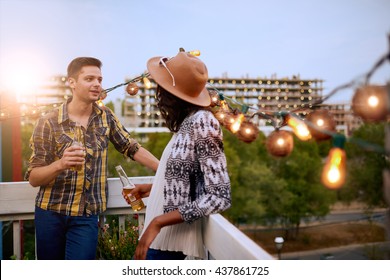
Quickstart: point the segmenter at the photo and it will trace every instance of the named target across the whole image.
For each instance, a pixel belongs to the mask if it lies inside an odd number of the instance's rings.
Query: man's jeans
[[[98,215],[84,216],[65,216],[52,211],[47,211],[35,206],[36,249],[38,260],[94,260],[96,257],[96,253],[98,234]]]

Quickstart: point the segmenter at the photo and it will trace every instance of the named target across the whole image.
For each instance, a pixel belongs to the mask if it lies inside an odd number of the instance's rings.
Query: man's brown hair
[[[68,66],[67,71],[68,78],[73,78],[77,80],[79,74],[82,67],[87,66],[97,66],[100,70],[102,66],[102,62],[98,59],[91,57],[79,57],[74,59],[73,59]]]

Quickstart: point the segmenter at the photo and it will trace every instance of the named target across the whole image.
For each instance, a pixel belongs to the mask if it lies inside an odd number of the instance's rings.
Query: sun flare
[[[2,59],[0,73],[0,88],[1,90],[17,96],[17,97],[35,94],[39,86],[40,86],[46,81],[48,76],[46,66],[43,59],[39,57],[36,53],[28,51],[23,51],[21,52],[16,52],[8,55]]]

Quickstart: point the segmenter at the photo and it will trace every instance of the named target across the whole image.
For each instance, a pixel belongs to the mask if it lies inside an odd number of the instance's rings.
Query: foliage
[[[264,135],[260,135],[258,140],[249,144],[239,141],[236,136],[224,129],[224,147],[229,175],[231,183],[232,201],[232,207],[225,212],[224,214],[229,220],[237,225],[241,223],[257,223],[265,211],[263,206],[260,202],[262,195],[260,186],[264,181],[262,169],[267,169],[262,160],[261,155],[265,154],[264,146],[260,139],[264,139]]]
[[[22,177],[24,177],[24,175],[27,170],[28,162],[29,158],[31,155],[31,150],[29,146],[29,141],[33,132],[34,125],[30,123],[21,126],[21,131],[22,145],[21,150],[22,148]]]
[[[109,108],[113,111],[115,111],[114,104],[112,101],[109,102],[104,105]]]
[[[138,242],[139,232],[138,224],[136,223],[137,219],[133,218],[126,217],[123,227],[118,224],[117,217],[108,217],[107,222],[103,225],[99,225],[98,245],[97,252],[97,256],[99,259],[110,260],[128,260],[132,259]]]
[[[322,159],[320,156],[316,142],[312,141],[303,142],[295,138],[293,151],[288,157],[271,161],[269,165],[277,177],[284,180],[286,186],[282,189],[277,189],[281,196],[282,203],[275,205],[268,203],[268,209],[272,209],[272,215],[267,217],[268,221],[281,223],[286,232],[285,238],[295,238],[298,234],[301,222],[313,218],[319,219],[327,214],[330,210],[330,206],[334,201],[335,195],[320,183],[320,176],[322,168]]]
[[[386,205],[383,194],[383,178],[382,173],[384,169],[389,167],[385,155],[377,152],[371,151],[370,146],[358,145],[354,143],[347,143],[346,147],[347,155],[347,184],[340,192],[340,199],[347,201],[359,200],[365,203],[369,208],[378,207],[385,207]],[[385,123],[377,124],[365,124],[360,127],[354,132],[352,137],[371,144],[377,144],[380,148],[384,146],[385,131],[384,127]]]
[[[146,176],[152,176],[156,173],[150,169],[134,161],[129,158],[125,157],[121,154],[114,148],[113,144],[109,143],[108,156],[108,177],[118,177],[117,173],[114,167],[121,164],[129,177]],[[138,141],[143,147],[149,151],[158,158],[160,158],[165,147],[169,141],[171,137],[171,133],[151,133],[146,135],[142,134],[133,134],[132,137]]]
[[[143,146],[154,155],[158,158],[161,158],[163,152],[166,146],[170,140],[173,134],[165,132],[161,132],[163,133],[154,133],[148,134],[148,136],[146,140],[144,135],[144,137],[143,138],[147,141],[143,141]]]

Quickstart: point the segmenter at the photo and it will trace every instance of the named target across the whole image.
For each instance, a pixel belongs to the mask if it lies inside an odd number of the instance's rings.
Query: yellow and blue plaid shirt
[[[106,210],[108,193],[107,172],[107,160],[108,142],[111,141],[116,149],[121,153],[133,159],[134,154],[138,151],[140,144],[134,140],[109,108],[101,108],[94,103],[93,110],[86,129],[82,128],[86,155],[85,164],[79,172],[69,169],[62,172],[49,184],[40,186],[36,199],[36,206],[46,210],[54,211],[61,214],[75,216],[98,214]],[[32,152],[25,178],[27,181],[32,168],[46,166],[61,158],[65,149],[71,145],[74,138],[74,128],[76,123],[70,120],[67,110],[69,100],[62,105],[38,120],[30,141]]]

